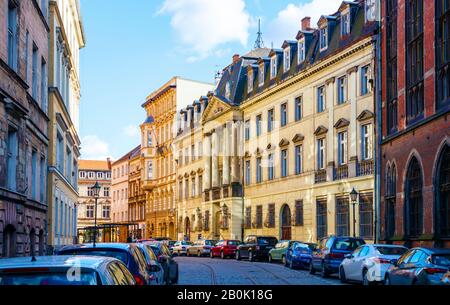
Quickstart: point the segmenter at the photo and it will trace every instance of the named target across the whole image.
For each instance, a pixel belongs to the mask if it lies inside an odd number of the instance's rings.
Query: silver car
[[[216,245],[218,241],[214,240],[198,240],[191,246],[187,249],[187,256],[199,256],[197,257],[205,256],[209,256],[211,251],[211,248],[215,246]]]
[[[374,283],[381,283],[384,281],[386,272],[392,264],[394,264],[408,249],[402,246],[379,244],[371,245],[367,244],[357,248],[354,252],[345,256],[345,258],[341,264],[339,270],[339,275],[341,282],[354,281],[361,282],[367,285]]]
[[[175,243],[173,247],[172,253],[177,255],[179,256],[188,254],[187,253],[187,249],[193,245],[193,243],[189,241],[179,241]]]

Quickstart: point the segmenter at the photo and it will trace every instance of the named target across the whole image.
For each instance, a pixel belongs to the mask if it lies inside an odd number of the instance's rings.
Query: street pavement
[[[177,257],[175,258],[179,265],[179,285],[342,285],[336,275],[326,279],[321,278],[319,275],[310,275],[308,271],[304,270],[292,270],[280,264],[272,264],[261,262],[235,261],[235,259],[229,259],[223,260],[219,258],[211,259],[212,258],[184,257]]]

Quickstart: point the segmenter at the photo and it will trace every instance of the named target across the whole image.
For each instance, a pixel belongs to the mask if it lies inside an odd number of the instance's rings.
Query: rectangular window
[[[327,49],[328,47],[328,29],[329,28],[325,27],[321,29],[320,30],[320,51],[323,51]]]
[[[110,195],[110,188],[108,187],[104,187],[103,192],[104,197],[109,197]]]
[[[189,197],[189,180],[187,179],[185,179],[185,186],[184,184],[185,190],[184,188],[185,199],[188,199]]]
[[[298,175],[302,173],[302,171],[303,165],[302,167],[303,159],[302,157],[303,153],[303,149],[302,145],[297,145],[295,148],[295,169],[296,175]]]
[[[362,156],[362,160],[368,160],[372,159],[372,124],[361,125],[361,142],[362,148],[361,146]]]
[[[305,53],[306,55],[305,48],[305,40],[303,39],[298,41],[298,62],[299,64],[303,62],[305,59]]]
[[[192,178],[191,179],[191,196],[194,197],[196,196],[196,188],[195,177],[194,177]]]
[[[249,141],[250,137],[250,120],[246,120],[245,123],[245,141]]]
[[[40,162],[40,200],[42,203],[45,202],[46,192],[46,181],[47,165],[45,157],[41,157]]]
[[[286,48],[284,51],[284,72],[288,72],[290,69],[291,62],[291,58],[290,54],[291,52],[290,48]]]
[[[29,66],[28,68],[29,60],[29,32],[27,29],[25,39],[25,51],[24,49],[25,55],[25,75],[25,80],[28,84],[28,72]]]
[[[369,93],[369,66],[366,66],[361,68],[361,85],[360,83],[361,89],[361,95],[365,95]]]
[[[350,13],[346,13],[346,14],[341,15],[341,36],[345,36],[349,34],[350,34]]]
[[[35,100],[38,101],[38,50],[37,46],[33,43],[32,58],[32,95]]]
[[[17,72],[18,68],[18,43],[19,39],[18,22],[18,8],[14,1],[8,0],[8,38],[7,42],[8,56],[8,64],[13,70]]]
[[[256,207],[256,228],[262,228],[263,226],[263,207],[260,205]]]
[[[200,196],[203,192],[203,177],[200,175],[198,179],[199,183],[198,187],[199,189],[199,194]]]
[[[348,197],[344,197],[340,198],[336,198],[336,235],[339,236],[349,236],[350,227],[350,223],[349,218],[350,217],[349,210],[349,201]]]
[[[38,172],[38,168],[37,155],[37,151],[33,149],[32,151],[31,162],[31,188],[31,195],[32,199],[37,200],[38,188],[37,184],[38,180],[38,176],[37,178]]]
[[[281,176],[283,177],[287,177],[288,175],[288,154],[287,150],[282,150],[281,153]]]
[[[298,121],[302,119],[302,97],[300,96],[295,98],[295,120]]]
[[[249,95],[252,91],[253,93],[253,82],[254,84],[253,70],[249,70],[248,72],[247,85],[247,91]]]
[[[295,203],[295,225],[298,226],[303,226],[304,224],[304,219],[303,204],[303,200],[297,200]]]
[[[15,191],[17,190],[17,178],[16,180],[17,175],[18,155],[19,154],[18,135],[17,130],[10,126],[9,126],[8,130],[7,153],[7,185],[8,189]]]
[[[397,129],[398,120],[397,115],[397,97],[398,93],[397,84],[397,44],[398,46],[397,37],[397,10],[398,0],[387,0],[386,7],[386,67],[387,67],[386,71],[387,87],[386,91],[387,97],[387,130],[388,134],[394,133]]]
[[[317,140],[317,168],[318,170],[322,170],[325,169],[325,139],[323,138]]]
[[[273,154],[269,154],[268,157],[268,180],[273,180],[274,178],[274,159]]]
[[[107,219],[110,218],[110,213],[111,209],[110,206],[105,206],[107,205],[103,206],[102,211],[102,217]]]
[[[436,61],[437,69],[436,73],[437,89],[437,109],[445,109],[450,103],[450,0],[439,0],[437,3],[436,12],[437,20],[436,18],[437,28],[436,39],[437,57]]]
[[[66,178],[71,179],[72,171],[72,153],[68,146],[67,148],[66,146],[66,163],[65,174]]]
[[[319,113],[324,111],[325,109],[325,86],[322,86],[317,89],[317,112]]]
[[[423,0],[411,0],[406,3],[406,47],[406,57],[407,99],[406,103],[407,121],[409,123],[413,122],[423,116],[424,106],[424,38],[423,15]]]
[[[42,57],[41,62],[41,105],[42,109],[46,114],[47,112],[47,104],[48,106],[47,99],[47,68],[45,60]]]
[[[195,159],[195,145],[191,145],[191,151],[192,161],[195,161],[196,157]]]
[[[88,205],[86,208],[86,218],[94,218],[94,206],[92,205]]]
[[[251,207],[246,207],[245,210],[245,228],[250,229],[252,226],[251,211]]]
[[[245,163],[245,181],[246,185],[250,185],[251,183],[251,173],[250,160],[246,160]]]
[[[259,68],[258,80],[259,84],[260,87],[264,85],[265,78],[265,74],[264,63],[260,65]]]
[[[274,228],[275,226],[275,204],[269,204],[268,209],[268,227],[270,228]]]
[[[277,57],[276,55],[272,57],[270,62],[271,68],[271,79],[275,78],[277,75]]]
[[[348,159],[347,152],[347,131],[343,131],[338,133],[338,165],[342,166],[343,165],[347,164],[347,157]]]
[[[58,131],[57,136],[57,144],[56,148],[57,160],[57,167],[62,174],[64,171],[64,140],[60,133]]]
[[[256,136],[260,136],[261,134],[262,116],[261,114],[256,116]]]
[[[274,114],[274,110],[272,109],[268,111],[268,116],[267,120],[268,118],[267,125],[267,132],[271,132],[273,130]]]
[[[359,204],[359,220],[360,218],[359,233],[360,237],[369,240],[373,238],[373,194],[361,194]]]
[[[178,194],[180,202],[183,198],[183,181],[180,180],[178,184],[178,190],[179,194]]]
[[[287,103],[283,103],[280,107],[281,125],[283,127],[287,125],[288,118],[287,117]]]
[[[328,235],[327,216],[327,203],[326,199],[320,199],[322,200],[317,200],[316,205],[316,213],[317,233],[317,239],[320,240],[320,239],[325,237]]]
[[[337,82],[338,96],[338,105],[342,104],[346,102],[346,78],[344,77],[340,77]]]
[[[262,181],[262,167],[261,163],[262,159],[260,157],[256,159],[256,181],[257,183],[261,183]]]

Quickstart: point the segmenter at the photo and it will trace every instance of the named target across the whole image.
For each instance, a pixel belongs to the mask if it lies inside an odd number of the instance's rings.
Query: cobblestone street
[[[225,259],[227,260],[205,258],[177,257],[176,259],[179,264],[179,285],[339,285],[341,284],[337,276],[333,276],[327,279],[323,279],[318,275],[310,275],[308,271],[304,270],[292,270],[285,267],[280,264],[271,264],[260,262],[237,261],[233,259]]]

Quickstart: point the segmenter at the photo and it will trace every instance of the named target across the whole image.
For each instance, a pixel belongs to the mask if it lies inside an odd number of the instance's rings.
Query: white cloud
[[[111,155],[108,143],[102,140],[96,135],[89,135],[82,138],[81,143],[82,141],[81,150],[81,158],[89,160],[103,160],[107,158],[111,158]]]
[[[217,51],[219,46],[227,43],[236,42],[246,46],[248,41],[250,24],[250,17],[246,10],[244,0],[166,0],[159,12],[160,14],[165,13],[171,15],[171,26],[175,31],[180,42],[188,48],[186,51],[191,54],[186,56],[189,62],[194,62],[203,59]]]
[[[274,48],[280,48],[284,40],[295,39],[296,35],[301,27],[301,19],[307,16],[311,17],[311,27],[317,27],[317,23],[321,15],[333,14],[337,11],[343,0],[309,0],[305,3],[299,3],[298,5],[291,3],[278,13],[277,17],[270,23],[266,32],[267,32],[265,39],[268,46],[273,42],[274,44]]]
[[[129,125],[123,128],[123,134],[129,137],[137,138],[140,134],[140,130],[138,126],[134,125]]]

